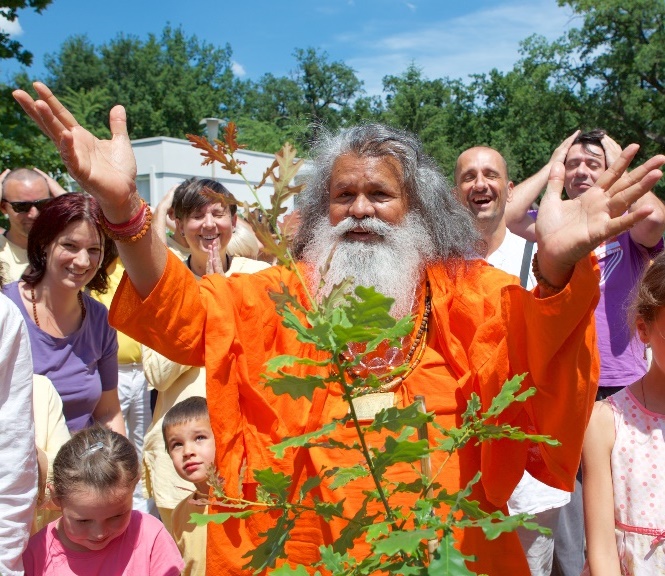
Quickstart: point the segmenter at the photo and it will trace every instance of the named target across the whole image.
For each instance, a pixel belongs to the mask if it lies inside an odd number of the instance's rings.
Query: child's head
[[[206,399],[198,395],[184,400],[171,408],[165,415],[162,425],[162,429],[167,451],[171,457],[175,468],[180,477],[195,484],[199,492],[208,493],[207,482],[209,466],[214,465],[215,455],[215,443],[210,423]]]
[[[58,527],[58,535],[66,548],[81,551],[103,549],[114,539],[124,533],[130,523],[133,490],[139,478],[139,466],[136,450],[125,437],[98,425],[77,433],[61,447],[54,461],[52,490],[54,502],[62,509],[62,518]]]
[[[656,326],[660,318],[660,311],[665,305],[665,253],[660,253],[646,270],[636,289],[631,308],[631,316],[634,326],[644,344],[652,344],[652,334],[658,335],[665,334],[665,326]],[[659,328],[655,333],[654,328]]]

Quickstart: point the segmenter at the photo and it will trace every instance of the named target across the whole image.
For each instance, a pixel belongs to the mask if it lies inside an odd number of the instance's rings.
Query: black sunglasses
[[[45,207],[51,200],[50,198],[34,201],[22,201],[12,202],[4,200],[7,204],[11,205],[12,209],[17,213],[28,213],[33,206],[39,211]]]

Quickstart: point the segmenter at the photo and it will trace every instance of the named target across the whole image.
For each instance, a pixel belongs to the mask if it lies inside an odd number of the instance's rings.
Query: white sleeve
[[[0,573],[4,576],[23,575],[22,554],[27,544],[37,495],[37,465],[32,402],[32,362],[28,332],[19,310],[4,295],[0,294]]]

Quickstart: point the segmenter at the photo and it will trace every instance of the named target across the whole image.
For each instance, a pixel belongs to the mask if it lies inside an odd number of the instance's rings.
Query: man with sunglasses
[[[6,170],[0,177],[0,209],[9,219],[9,230],[0,239],[0,262],[4,264],[2,272],[6,282],[18,280],[28,265],[27,252],[28,234],[41,209],[51,198],[66,192],[51,178],[36,169],[18,168],[10,171]]]

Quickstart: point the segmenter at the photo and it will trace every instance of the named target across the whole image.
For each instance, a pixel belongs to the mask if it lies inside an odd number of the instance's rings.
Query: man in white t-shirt
[[[519,277],[523,287],[530,289],[537,285],[531,269],[531,262],[535,248],[534,243],[512,233],[506,226],[505,212],[507,203],[511,200],[514,188],[513,182],[509,179],[506,161],[501,154],[492,148],[481,146],[468,149],[458,157],[455,168],[455,190],[458,198],[475,216],[478,228],[486,246],[485,260],[494,266]],[[547,536],[520,527],[517,531],[533,576],[549,576],[551,571],[554,545],[554,535],[560,508],[570,500],[570,493],[553,488],[538,481],[526,472],[507,503],[511,514],[524,513],[535,514],[537,523],[552,530],[552,535]]]

